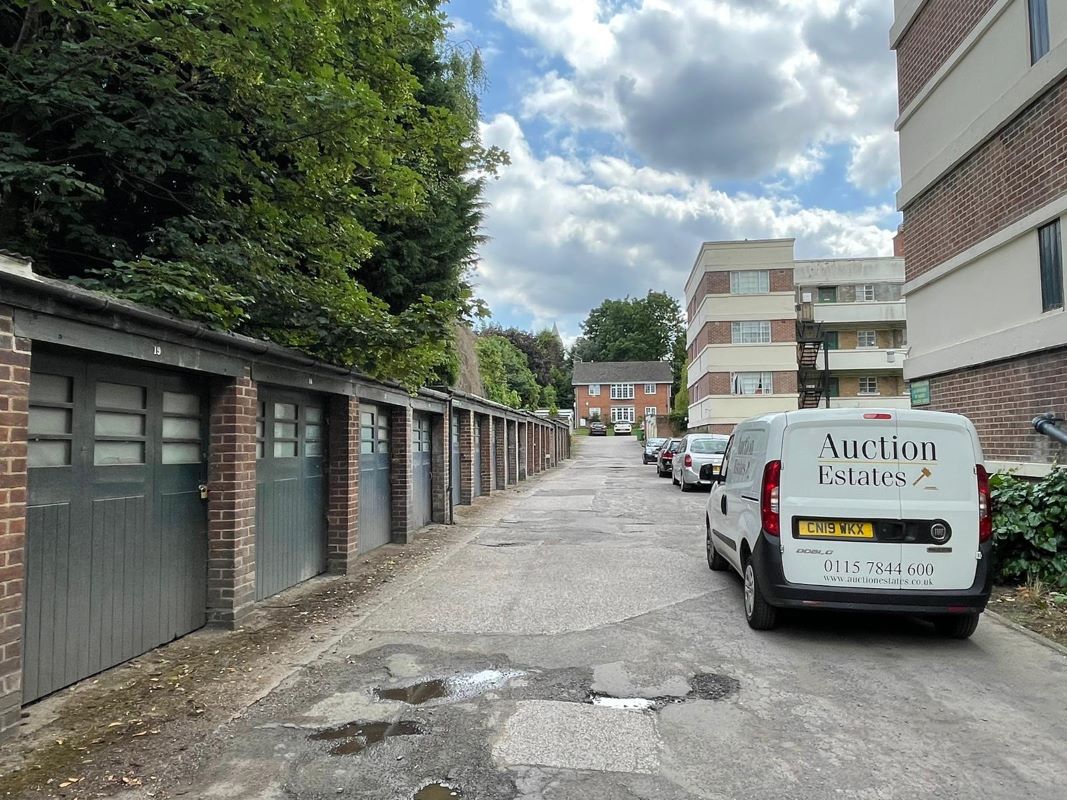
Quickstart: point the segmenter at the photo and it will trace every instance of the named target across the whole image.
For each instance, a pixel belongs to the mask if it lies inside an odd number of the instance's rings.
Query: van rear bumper
[[[815,608],[919,614],[980,613],[985,609],[991,592],[992,577],[991,564],[991,541],[980,545],[982,557],[977,563],[975,581],[968,590],[861,589],[802,585],[791,583],[785,579],[778,539],[762,532],[757,542],[754,565],[757,579],[768,603],[781,608]]]

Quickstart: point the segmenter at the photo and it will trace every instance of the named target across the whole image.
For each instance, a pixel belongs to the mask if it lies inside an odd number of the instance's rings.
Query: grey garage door
[[[413,419],[412,440],[413,494],[413,527],[417,529],[429,524],[432,520],[432,457],[431,432],[432,420],[428,414],[415,414]]]
[[[451,493],[453,507],[461,503],[461,464],[459,426],[459,418],[458,414],[453,414],[451,422],[450,471]]]
[[[476,418],[473,433],[473,453],[474,465],[473,496],[478,497],[482,495],[482,441],[481,426]]]
[[[388,543],[391,537],[391,494],[388,411],[373,405],[361,404],[360,420],[359,552],[363,553]]]
[[[262,600],[323,572],[326,564],[326,510],[325,427],[324,404],[319,396],[260,386],[257,426],[256,556],[256,598]]]
[[[30,393],[29,490],[27,515],[24,663],[24,701],[31,701],[201,627],[205,621],[207,562],[206,503],[201,499],[200,486],[206,479],[205,398],[201,384],[180,375],[111,363],[105,364],[34,349]]]

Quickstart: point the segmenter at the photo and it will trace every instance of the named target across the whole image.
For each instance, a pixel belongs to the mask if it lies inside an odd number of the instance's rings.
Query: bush
[[[994,536],[997,546],[995,554],[995,579],[1001,582],[1018,583],[1039,580],[1048,586],[1059,589],[1067,588],[1067,468],[1056,468],[1047,477],[1035,482],[1007,474],[997,474],[991,478]]]

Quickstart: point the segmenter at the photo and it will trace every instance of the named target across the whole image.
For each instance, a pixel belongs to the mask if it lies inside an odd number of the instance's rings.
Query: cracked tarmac
[[[188,780],[168,793],[238,800],[345,797],[407,800],[435,796],[497,800],[774,799],[1017,798],[1060,800],[1067,782],[1067,658],[987,619],[970,642],[940,640],[923,622],[900,618],[814,614],[790,618],[781,630],[757,634],[744,623],[740,583],[732,574],[710,573],[704,560],[703,515],[706,494],[683,494],[640,464],[640,448],[627,438],[581,441],[575,460],[542,477],[528,493],[499,499],[494,522],[471,526],[468,537],[396,585],[334,645],[206,742]],[[592,704],[593,696],[653,701],[645,709]]]

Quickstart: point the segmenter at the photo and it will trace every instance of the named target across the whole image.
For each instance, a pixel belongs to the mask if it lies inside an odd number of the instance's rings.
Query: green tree
[[[90,2],[83,0],[15,0],[0,17],[0,242],[33,258],[39,270],[215,325],[268,339],[414,387],[448,364],[454,320],[474,306],[464,272],[478,241],[480,178],[503,158],[477,141],[477,85],[481,78],[477,57],[447,50],[440,0],[318,0],[313,4],[235,0]]]
[[[483,335],[478,338],[477,351],[482,380],[488,399],[516,408],[536,408],[540,398],[540,388],[526,361],[526,356],[505,337],[493,335]]]
[[[583,336],[575,343],[574,354],[584,361],[650,361],[671,359],[679,334],[684,335],[684,319],[677,301],[666,293],[649,291],[645,298],[614,300],[608,299],[592,310],[582,325]]]

